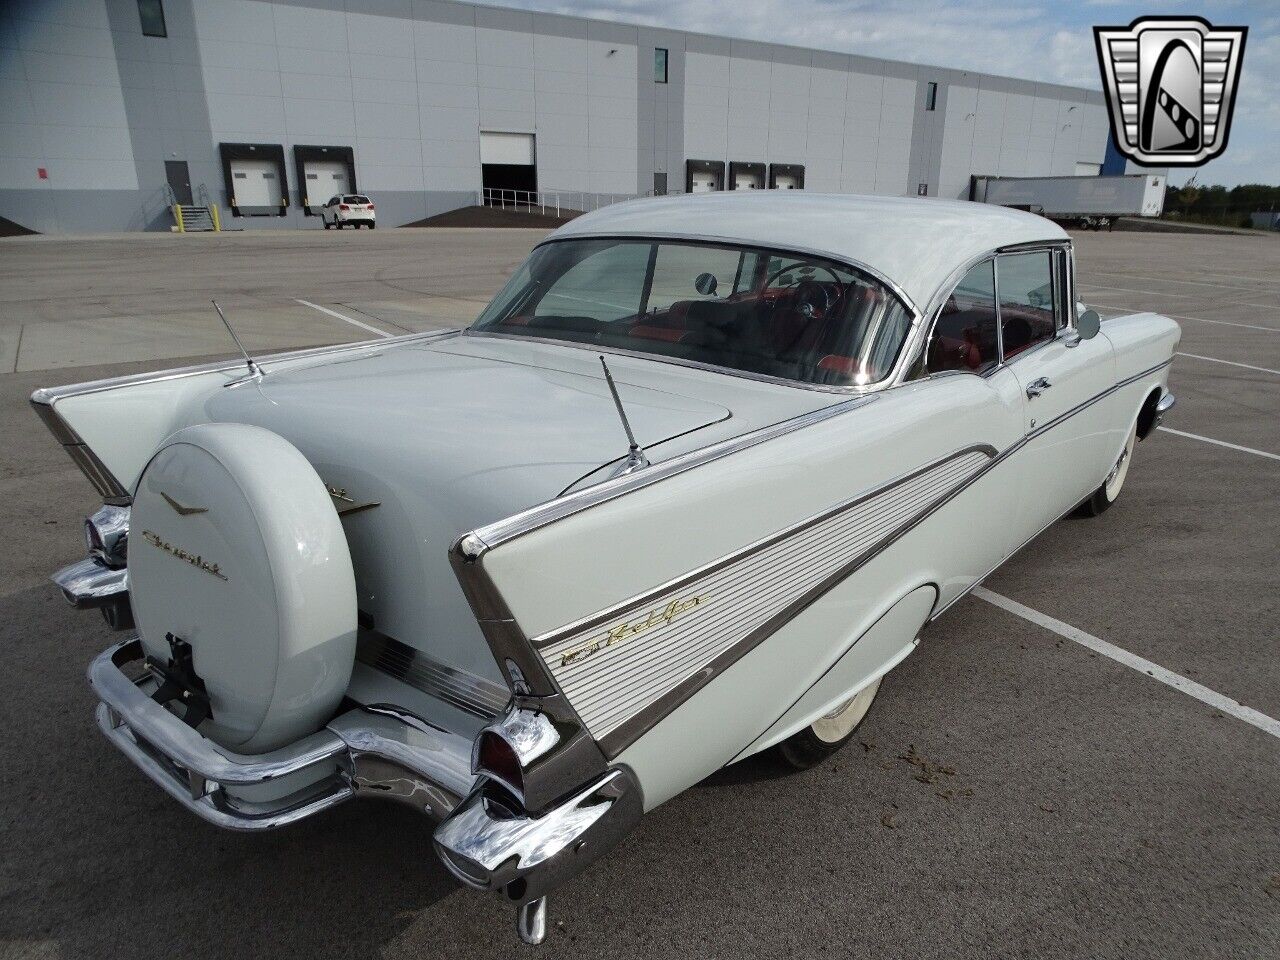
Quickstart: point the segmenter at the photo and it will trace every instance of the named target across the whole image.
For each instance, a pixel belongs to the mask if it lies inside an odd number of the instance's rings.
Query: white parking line
[[[1163,314],[1173,319],[1186,320],[1258,330],[1280,333],[1280,328],[1228,321],[1167,313]],[[1094,307],[1101,307],[1105,309],[1123,311],[1127,314],[1161,311],[1148,311],[1143,309],[1102,303],[1094,301],[1087,301],[1088,305]]]
[[[1262,457],[1280,461],[1280,454],[1273,453],[1230,443],[1225,441],[1215,439],[1166,427],[1160,426],[1158,430],[1180,436],[1255,455]]]
[[[1223,364],[1266,373],[1274,374],[1280,376],[1280,370],[1265,368],[1201,355],[1179,352],[1174,355]]]
[[[371,332],[381,337],[389,338],[395,335],[330,309],[305,300],[295,298],[294,302],[306,306],[355,326]]]
[[[1269,292],[1267,291],[1258,291],[1254,288],[1244,288],[1216,281],[1165,278],[1136,275],[1111,271],[1090,269],[1090,275],[1097,275],[1119,277],[1126,279],[1143,281],[1148,280],[1160,283],[1171,283],[1219,287],[1233,290],[1237,292]],[[1247,277],[1237,277],[1237,279],[1250,280],[1271,285],[1280,284],[1278,280]],[[1236,276],[1228,274],[1224,276]]]
[[[1191,299],[1191,294],[1167,290],[1161,291],[1119,287],[1089,282],[1080,284],[1082,288],[1104,291],[1104,295],[1110,292],[1126,292],[1150,296],[1170,297],[1184,299]],[[1260,303],[1235,299],[1224,299],[1220,302],[1227,304],[1253,307],[1261,309],[1274,309],[1276,305]]]
[[[1066,638],[1197,699],[1217,710],[1243,721],[1275,737],[1280,738],[1280,721],[1242,704],[1233,699],[1057,619],[980,586],[974,589],[974,595],[1004,610]]]

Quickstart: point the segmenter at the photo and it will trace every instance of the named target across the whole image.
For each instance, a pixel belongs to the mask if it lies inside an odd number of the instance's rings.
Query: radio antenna
[[[650,466],[650,462],[643,449],[637,442],[615,383],[604,356],[599,357],[610,392],[629,444],[629,450],[626,460],[620,469],[613,475],[620,476]]]
[[[250,355],[244,346],[215,299],[211,301],[222,322],[245,359],[249,372],[249,378],[259,378],[263,376],[263,371]]]

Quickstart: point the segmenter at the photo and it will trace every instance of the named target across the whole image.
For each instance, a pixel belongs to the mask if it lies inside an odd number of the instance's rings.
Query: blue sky
[[[1030,0],[950,0],[935,4],[906,0],[627,0],[487,0],[497,4],[827,49],[1095,88],[1102,88],[1092,33],[1093,25],[1125,25],[1141,15],[1196,14],[1217,25],[1247,25],[1249,32],[1229,145],[1224,155],[1200,168],[1200,184],[1280,183],[1280,2],[1235,2],[1136,4],[1122,0],[1085,0],[1081,2],[1034,2]],[[1174,171],[1173,183],[1183,183],[1193,171]]]

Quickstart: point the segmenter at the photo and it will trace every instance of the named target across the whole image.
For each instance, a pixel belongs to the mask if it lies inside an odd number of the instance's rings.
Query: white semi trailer
[[[1129,174],[1104,176],[1014,177],[974,176],[971,182],[970,199],[1000,205],[1032,210],[1052,219],[1083,222],[1091,226],[1106,225],[1117,216],[1159,217],[1163,210],[1167,181],[1164,174]]]

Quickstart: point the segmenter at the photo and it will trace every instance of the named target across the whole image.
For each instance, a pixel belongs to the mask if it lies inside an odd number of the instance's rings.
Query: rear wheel
[[[1134,422],[1125,445],[1103,484],[1076,510],[1079,515],[1088,517],[1097,516],[1106,511],[1118,498],[1124,485],[1131,463],[1137,436],[1137,421]]]
[[[342,230],[344,225],[342,221],[335,220],[335,226],[338,230]]]
[[[331,228],[330,223],[326,220],[322,220],[323,227],[327,230]]]
[[[831,756],[851,740],[868,713],[877,695],[883,678],[878,678],[830,712],[778,745],[778,753],[795,769],[809,769]]]
[[[376,228],[376,223],[372,222],[370,222],[368,226],[371,230]]]

